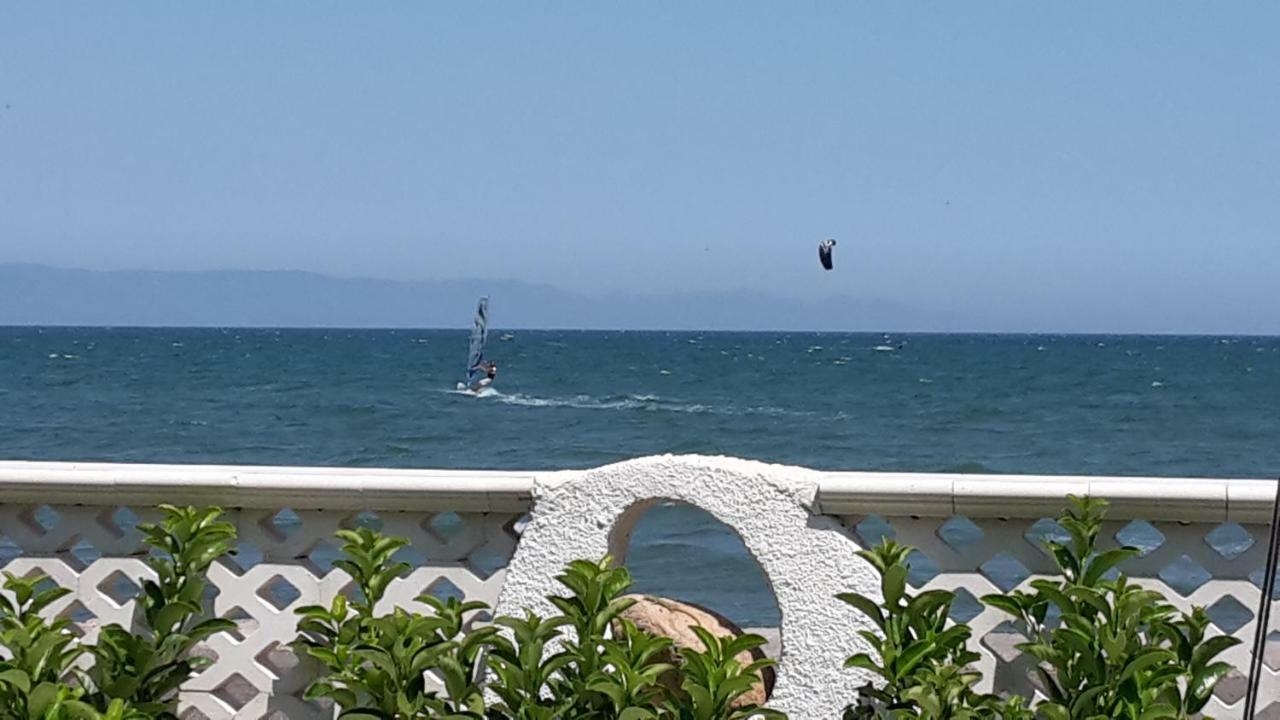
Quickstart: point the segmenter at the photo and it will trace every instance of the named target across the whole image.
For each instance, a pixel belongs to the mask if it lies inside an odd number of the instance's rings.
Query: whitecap
[[[1165,386],[1163,382],[1158,381],[1154,381],[1150,384],[1152,388],[1161,388]]]
[[[895,350],[895,348],[891,346],[887,345],[878,345],[873,348],[874,351],[881,352],[891,352]]]

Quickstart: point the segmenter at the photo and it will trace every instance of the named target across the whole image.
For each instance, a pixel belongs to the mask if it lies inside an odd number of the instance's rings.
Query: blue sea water
[[[820,468],[966,472],[1273,477],[1280,473],[1280,338],[1228,337],[514,331],[493,331],[488,353],[500,366],[494,396],[476,399],[453,391],[465,364],[465,331],[67,328],[0,328],[0,459],[531,469],[588,467],[640,455],[665,452],[726,454]],[[736,539],[689,509],[651,513],[633,544],[631,562],[644,587],[711,603],[750,624],[770,620],[769,610],[750,598],[751,568],[744,569]],[[659,577],[668,557],[690,548],[703,567]]]

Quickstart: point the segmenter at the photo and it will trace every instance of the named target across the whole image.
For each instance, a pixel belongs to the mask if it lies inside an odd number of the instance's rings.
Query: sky
[[[1193,331],[1280,332],[1280,4],[1269,2],[982,3],[742,2],[355,3],[221,2],[0,3],[0,260],[100,270],[298,269],[343,276],[401,279],[506,278],[592,293],[746,289],[808,299],[835,295],[951,311],[986,329],[1059,330],[1172,328]],[[836,237],[836,271],[820,271],[815,244]]]

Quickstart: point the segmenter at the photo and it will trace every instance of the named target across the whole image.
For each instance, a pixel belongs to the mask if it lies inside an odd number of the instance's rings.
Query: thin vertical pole
[[[1280,553],[1280,480],[1278,480],[1275,500],[1273,504],[1273,509],[1265,567],[1262,578],[1259,609],[1256,615],[1257,621],[1243,716],[1243,720],[1253,720],[1256,713],[1263,661],[1270,622],[1273,589],[1277,579],[1277,557]]]

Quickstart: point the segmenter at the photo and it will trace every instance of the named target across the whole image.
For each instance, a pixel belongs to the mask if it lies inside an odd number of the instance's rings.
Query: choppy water
[[[0,458],[520,469],[586,467],[644,454],[667,452],[722,453],[820,468],[1268,477],[1280,474],[1280,338],[1183,337],[555,332],[493,332],[489,354],[501,364],[496,396],[478,399],[452,392],[465,359],[464,331],[0,328]],[[741,587],[745,571],[732,539],[690,512],[652,513],[633,545],[632,564],[644,585],[714,604],[749,623],[769,619]],[[664,559],[694,546],[702,560],[731,558],[655,581]]]

